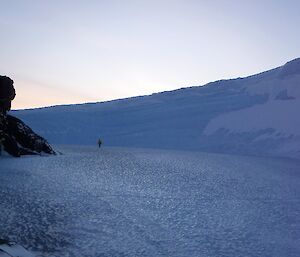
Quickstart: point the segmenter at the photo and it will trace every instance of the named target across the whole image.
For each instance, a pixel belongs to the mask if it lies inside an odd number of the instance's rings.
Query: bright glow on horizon
[[[300,57],[300,34],[296,33],[300,19],[298,13],[300,2],[293,0],[254,0],[249,2],[234,0],[217,0],[213,1],[197,0],[145,0],[103,1],[65,0],[25,1],[19,0],[11,1],[5,0],[1,2],[0,17],[0,26],[2,38],[0,45],[1,60],[0,67],[0,75],[9,75],[15,82],[17,96],[13,103],[13,109],[65,104],[102,101],[147,94],[184,87],[202,85],[215,80],[247,76],[282,65],[289,60]]]

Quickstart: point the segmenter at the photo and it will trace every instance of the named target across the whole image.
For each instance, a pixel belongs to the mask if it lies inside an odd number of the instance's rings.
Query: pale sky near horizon
[[[0,0],[0,29],[1,33],[0,50],[0,75],[10,76],[15,82],[17,96],[13,103],[13,109],[27,108],[63,104],[103,101],[127,97],[142,95],[184,87],[202,85],[215,80],[247,76],[280,66],[290,60],[300,57],[300,34],[298,30],[300,22],[300,1],[286,0],[254,0],[250,1],[232,0],[106,0]]]

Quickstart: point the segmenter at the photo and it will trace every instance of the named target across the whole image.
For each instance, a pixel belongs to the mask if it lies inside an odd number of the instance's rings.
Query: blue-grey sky
[[[102,101],[175,89],[182,87],[201,85],[215,80],[246,76],[279,66],[292,59],[300,57],[300,35],[299,31],[300,17],[300,1],[292,0],[253,0],[249,1],[235,0],[0,0],[0,29],[1,33],[0,50],[0,74],[14,78],[17,96],[13,104],[14,109],[61,104]]]

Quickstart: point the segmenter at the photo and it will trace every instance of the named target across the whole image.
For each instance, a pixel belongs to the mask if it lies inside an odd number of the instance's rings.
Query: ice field
[[[52,156],[35,156],[16,159],[6,156],[1,156],[0,177],[0,233],[2,237],[18,243],[37,255],[42,256],[72,257],[81,256],[195,256],[252,256],[293,257],[300,256],[300,161],[280,158],[265,158],[183,151],[120,148],[108,147],[101,149],[95,147],[73,146],[61,146],[57,148],[64,155]]]

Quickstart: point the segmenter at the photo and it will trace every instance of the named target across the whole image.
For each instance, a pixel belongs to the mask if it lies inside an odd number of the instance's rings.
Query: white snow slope
[[[300,158],[300,121],[298,112],[300,105],[300,58],[287,63],[283,66],[263,73],[245,78],[217,81],[204,86],[187,88],[145,96],[92,104],[63,106],[14,112],[14,114],[24,120],[39,133],[48,138],[51,143],[60,144],[95,144],[100,136],[106,145],[186,150],[198,150],[210,152],[236,153],[240,154],[289,157]]]
[[[4,156],[0,157],[0,235],[25,247],[32,252],[40,252],[39,256],[76,257],[160,256],[185,257],[221,257],[225,256],[296,257],[300,256],[300,191],[299,160],[264,157],[252,157],[182,151],[109,148],[97,149],[97,147],[69,146],[60,148],[64,155],[45,157],[36,156],[17,159]]]

